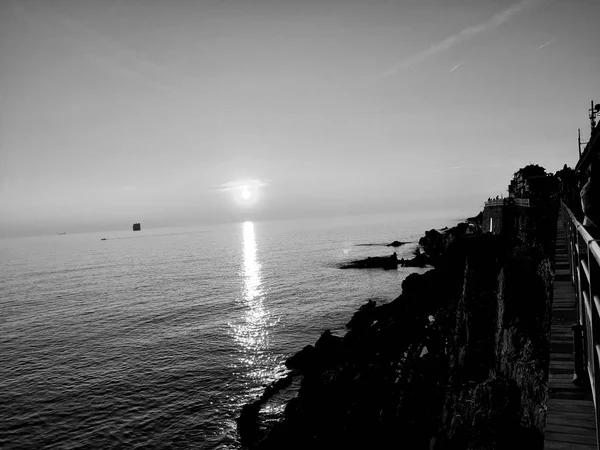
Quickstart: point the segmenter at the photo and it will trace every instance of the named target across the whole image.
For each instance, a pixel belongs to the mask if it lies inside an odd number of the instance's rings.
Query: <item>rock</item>
[[[292,383],[294,376],[293,374],[289,374],[282,378],[281,378],[267,386],[260,399],[261,403],[266,403],[271,397],[290,385]]]
[[[382,243],[368,243],[356,244],[356,246],[378,246],[395,247],[399,247],[406,244],[410,243],[411,242],[406,242],[395,240],[394,241],[388,244]]]
[[[237,426],[243,446],[253,446],[259,441],[262,435],[260,429],[258,421],[258,415],[260,410],[261,402],[259,401],[252,402],[254,403],[245,404],[242,408],[240,416],[237,420]]]
[[[418,253],[411,259],[400,259],[400,263],[402,267],[414,267],[423,268],[431,264],[431,258],[427,254],[423,253]]]
[[[436,252],[438,248],[442,245],[444,238],[445,233],[442,233],[434,229],[425,232],[425,235],[419,239],[418,244],[424,248],[427,253],[432,252],[432,253]]]
[[[469,224],[465,222],[444,231],[443,233],[434,229],[425,232],[425,236],[420,239],[419,243],[422,247],[430,259],[429,263],[435,266],[437,262],[444,259],[445,257],[456,242],[466,236],[470,231]]]
[[[346,326],[348,328],[353,328],[361,326],[372,323],[376,316],[376,308],[377,306],[375,300],[369,300],[366,304],[362,305],[354,314],[351,319]]]
[[[397,259],[397,255],[395,252],[391,255],[386,257],[369,257],[365,259],[353,261],[349,263],[341,265],[339,268],[344,269],[349,269],[378,268],[382,268],[386,270],[396,269],[400,261]]]
[[[303,371],[307,370],[310,366],[314,363],[316,355],[315,347],[311,345],[307,345],[301,350],[296,353],[286,360],[285,364],[289,369],[293,369]]]
[[[467,222],[477,224],[475,225],[480,225],[482,224],[483,216],[483,210],[476,215],[477,216],[471,217],[466,219]]]
[[[300,351],[288,358],[285,363],[286,367],[304,374],[313,372],[317,370],[321,370],[335,363],[343,353],[342,348],[342,338],[332,335],[330,330],[326,330],[316,342],[314,347],[311,345],[307,345]],[[282,386],[276,386],[278,389]]]
[[[332,335],[330,330],[325,330],[315,344],[315,349],[319,356],[327,355],[331,356],[341,351],[341,344],[342,338]]]

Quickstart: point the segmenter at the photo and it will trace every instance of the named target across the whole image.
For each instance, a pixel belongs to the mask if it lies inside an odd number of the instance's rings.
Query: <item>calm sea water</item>
[[[339,270],[335,265],[355,258],[391,254],[391,248],[355,246],[360,243],[387,243],[395,239],[415,242],[398,249],[398,257],[409,257],[424,230],[456,223],[452,218],[410,221],[389,217],[291,222],[244,223],[210,228],[177,228],[0,239],[0,447],[7,449],[28,448],[150,448],[239,449],[235,420],[243,404],[258,397],[264,387],[286,373],[284,359],[303,347],[314,342],[327,327],[339,335],[355,310],[369,299],[388,302],[401,293],[401,281],[409,274],[422,269],[374,270]]]

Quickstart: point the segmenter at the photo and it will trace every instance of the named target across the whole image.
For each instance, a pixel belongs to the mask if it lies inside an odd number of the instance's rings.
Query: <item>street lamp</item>
[[[594,101],[592,99],[591,104],[591,106],[589,110],[589,116],[591,124],[592,133],[593,133],[596,125],[596,118],[599,113],[600,115],[600,104],[598,104],[594,105]]]
[[[596,119],[599,114],[600,116],[600,104],[595,104],[594,106],[594,102],[592,99],[589,111],[589,116],[591,127],[590,137],[595,134],[596,124]],[[579,128],[578,131],[579,156],[581,158],[582,154],[581,147],[587,144],[587,142],[581,142],[581,131]]]

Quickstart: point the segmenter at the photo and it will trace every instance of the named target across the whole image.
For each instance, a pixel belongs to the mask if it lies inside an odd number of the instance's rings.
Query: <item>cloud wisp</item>
[[[253,187],[264,187],[268,186],[268,183],[264,181],[257,179],[252,180],[248,180],[230,181],[217,186],[216,189],[217,192],[225,192],[234,190],[238,190],[244,186]]]
[[[474,26],[468,27],[462,30],[458,33],[443,40],[431,46],[427,49],[405,60],[400,62],[378,75],[378,78],[385,78],[394,75],[403,69],[416,66],[437,55],[482,33],[495,29],[526,9],[534,6],[544,0],[523,0],[496,14],[489,19]]]

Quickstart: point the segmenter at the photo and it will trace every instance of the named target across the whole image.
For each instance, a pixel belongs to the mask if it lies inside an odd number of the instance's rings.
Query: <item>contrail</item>
[[[436,55],[472,38],[477,35],[487,31],[495,29],[510,19],[517,14],[528,8],[540,3],[545,0],[524,0],[511,6],[505,10],[495,15],[490,19],[477,25],[463,29],[458,33],[443,40],[433,45],[427,49],[399,63],[378,75],[378,79],[396,74],[399,70],[417,65]]]
[[[463,64],[465,62],[462,62],[458,64],[449,70],[449,73],[453,72],[455,70]]]
[[[537,50],[539,50],[549,45],[554,42],[554,39],[550,41],[545,43],[537,48]]]

